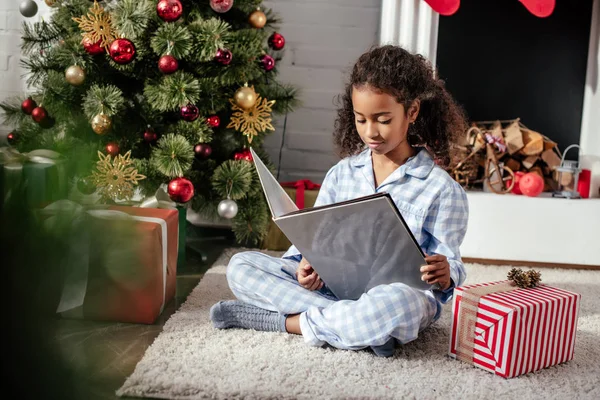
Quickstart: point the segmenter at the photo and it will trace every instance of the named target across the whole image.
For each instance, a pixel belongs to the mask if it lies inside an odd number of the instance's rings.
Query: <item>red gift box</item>
[[[296,188],[296,193],[295,200],[296,206],[300,209],[304,209],[305,203],[305,190],[315,190],[320,188],[322,186],[319,184],[317,184],[309,180],[299,180],[292,182],[285,182],[281,183],[281,186],[284,187]]]
[[[70,317],[136,323],[152,324],[162,312],[166,304],[175,296],[178,250],[178,221],[179,215],[177,210],[116,206],[112,206],[107,209],[86,211],[91,216],[97,232],[103,232],[102,237],[92,237],[90,243],[88,272],[83,281],[66,282],[62,299],[72,296],[64,304],[62,300],[58,310],[63,316]],[[83,294],[73,300],[73,288]]]
[[[495,282],[461,287],[454,289],[453,315],[449,353],[451,357],[473,364],[481,368],[506,378],[510,378],[568,361],[573,358],[579,308],[581,295],[546,285],[524,289],[514,286],[508,281]]]

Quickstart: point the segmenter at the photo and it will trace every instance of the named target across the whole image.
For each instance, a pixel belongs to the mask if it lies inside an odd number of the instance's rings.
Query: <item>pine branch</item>
[[[192,35],[186,27],[170,23],[164,23],[155,33],[151,40],[151,46],[155,54],[161,56],[166,54],[170,54],[177,59],[182,59],[188,55],[192,49]]]
[[[211,61],[214,57],[218,49],[222,48],[226,48],[231,36],[230,27],[228,23],[216,18],[211,18],[206,20],[198,19],[188,25],[193,37],[193,49],[194,59],[199,62],[204,62]]]
[[[155,16],[155,6],[150,0],[120,0],[116,5],[111,14],[112,23],[119,33],[123,35],[130,40],[134,40],[144,35],[152,18]]]
[[[30,116],[22,112],[21,108],[21,104],[23,99],[16,98],[12,98],[0,103],[0,109],[2,110],[3,118],[3,123],[7,125],[16,126],[22,125],[26,119],[30,119]]]
[[[227,160],[216,169],[212,177],[212,185],[215,191],[223,198],[227,198],[228,197],[234,200],[238,200],[246,197],[252,183],[252,168],[251,164],[245,161],[241,161]]]
[[[60,67],[56,64],[52,64],[50,60],[45,59],[39,55],[34,55],[30,58],[22,58],[20,61],[21,67],[29,71],[26,74],[27,78],[26,82],[28,86],[35,87],[39,87],[42,82],[46,79],[48,70],[52,69],[56,70]]]
[[[173,111],[189,103],[197,103],[200,97],[200,89],[198,80],[192,74],[178,71],[171,75],[165,76],[161,79],[152,83],[147,83],[144,89],[144,94],[149,102],[156,111]]]
[[[266,235],[269,222],[268,211],[264,199],[257,197],[255,198],[249,198],[238,202],[238,213],[233,220],[233,231],[238,242],[254,247],[259,245]]]
[[[115,86],[111,85],[100,86],[98,85],[93,85],[88,91],[83,104],[85,114],[91,120],[95,115],[103,113],[108,116],[112,116],[123,110],[124,100],[122,91]]]
[[[79,108],[79,100],[82,93],[82,88],[71,86],[65,79],[64,73],[53,71],[49,71],[47,78],[44,82],[43,87],[45,88],[43,98],[43,105],[47,110],[51,117],[62,120],[68,120]]]
[[[268,80],[267,83],[260,83],[255,86],[256,91],[269,100],[276,100],[276,103],[272,106],[273,113],[282,114],[286,112],[291,112],[300,105],[300,101],[298,100],[299,94],[299,89],[289,84],[284,84],[282,85],[273,80]]]
[[[239,62],[244,63],[253,62],[258,59],[258,57],[264,53],[263,49],[264,37],[265,36],[264,31],[255,29],[241,29],[231,34],[230,45],[230,49],[233,54],[233,60]]]
[[[48,23],[42,20],[42,21],[34,24],[30,24],[26,22],[23,22],[22,27],[22,34],[21,49],[26,54],[30,54],[34,52],[48,47],[59,40],[63,31],[55,22]]]
[[[195,121],[191,122],[180,120],[176,124],[169,127],[169,131],[184,137],[192,144],[201,143],[210,143],[213,138],[213,132],[211,127],[206,122],[204,118],[201,117]]]
[[[180,135],[168,134],[159,140],[157,146],[152,152],[151,161],[151,165],[164,175],[170,178],[183,176],[190,168],[194,158],[193,146],[188,142],[186,138]]]

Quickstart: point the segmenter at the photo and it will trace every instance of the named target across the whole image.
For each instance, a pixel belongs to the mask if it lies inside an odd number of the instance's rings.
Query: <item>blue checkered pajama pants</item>
[[[342,349],[357,350],[370,346],[384,345],[392,336],[403,345],[417,338],[419,332],[428,326],[437,318],[441,307],[431,293],[413,289],[406,285],[399,283],[377,286],[361,296],[358,300],[339,300],[325,287],[318,291],[309,291],[298,284],[295,274],[299,261],[274,257],[258,252],[243,252],[233,256],[227,268],[227,280],[232,291],[239,300],[266,309],[287,315],[300,314],[300,326],[305,342],[310,345],[321,346],[327,343],[334,347]]]

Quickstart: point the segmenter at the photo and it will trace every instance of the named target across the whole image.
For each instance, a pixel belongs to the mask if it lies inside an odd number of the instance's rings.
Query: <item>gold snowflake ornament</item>
[[[100,41],[100,46],[105,48],[111,44],[117,37],[117,33],[111,23],[111,17],[109,13],[105,12],[103,8],[95,0],[93,5],[87,15],[84,15],[78,18],[72,18],[79,24],[79,28],[83,30],[82,36],[87,39],[91,43],[96,43]]]
[[[121,199],[130,200],[134,193],[133,187],[138,184],[138,181],[147,178],[143,175],[139,174],[137,170],[132,166],[133,162],[130,158],[132,151],[128,151],[124,156],[120,154],[112,159],[110,155],[105,155],[98,151],[99,160],[96,165],[96,170],[92,174],[92,180],[103,198],[112,200]]]
[[[269,101],[258,96],[255,105],[248,109],[244,109],[238,106],[233,99],[228,99],[232,105],[232,110],[236,112],[232,113],[231,121],[227,126],[227,128],[233,128],[243,133],[246,137],[247,135],[248,143],[251,143],[253,139],[259,132],[263,132],[268,129],[273,131],[275,130],[271,123],[271,117],[272,107],[276,100]]]

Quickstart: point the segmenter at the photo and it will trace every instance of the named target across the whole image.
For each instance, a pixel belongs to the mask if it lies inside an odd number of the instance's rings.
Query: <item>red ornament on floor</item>
[[[216,115],[212,115],[212,116],[207,117],[206,121],[208,125],[214,128],[218,128],[220,125],[220,120],[219,116]]]
[[[241,151],[236,153],[235,152],[234,159],[237,160],[244,160],[249,162],[253,162],[253,158],[251,153],[249,149],[245,149]]]
[[[106,146],[106,152],[112,156],[114,157],[118,155],[120,151],[120,149],[117,143],[113,142],[109,142]]]
[[[27,115],[31,115],[32,111],[37,107],[37,103],[30,97],[28,98],[22,102],[21,107],[22,111]]]
[[[518,195],[522,195],[523,194],[520,189],[520,179],[526,174],[522,171],[518,171],[514,173],[515,175],[515,183],[511,191],[514,194]],[[510,187],[512,180],[508,180],[507,183],[507,187]]]
[[[536,173],[530,172],[520,178],[519,185],[521,192],[525,195],[531,197],[536,197],[543,192],[544,186],[544,181],[542,177]]]
[[[188,105],[181,107],[180,114],[185,121],[191,122],[197,119],[199,115],[199,108],[192,104],[188,104]]]
[[[94,43],[90,41],[89,37],[84,37],[82,41],[82,44],[86,52],[91,55],[97,55],[105,53],[105,49],[104,48],[100,46],[101,42],[102,41],[98,41]]]
[[[31,114],[32,118],[35,122],[40,123],[44,121],[48,116],[47,111],[42,107],[37,107],[33,109]]]
[[[173,22],[177,20],[181,17],[183,10],[182,3],[178,0],[160,0],[157,5],[157,14],[163,21],[168,22]]]
[[[158,67],[160,71],[164,74],[171,74],[177,71],[178,69],[178,62],[176,58],[170,55],[164,55],[159,59],[158,63]]]
[[[285,44],[285,38],[280,34],[276,32],[270,36],[268,40],[269,46],[275,50],[280,50],[284,48]]]
[[[187,179],[182,177],[178,177],[170,181],[168,185],[168,193],[172,201],[179,203],[185,203],[192,199],[194,192],[194,188],[192,183]]]
[[[130,63],[135,58],[136,50],[134,44],[129,40],[124,38],[120,38],[113,41],[109,47],[109,52],[110,56],[114,62],[121,65]]]

